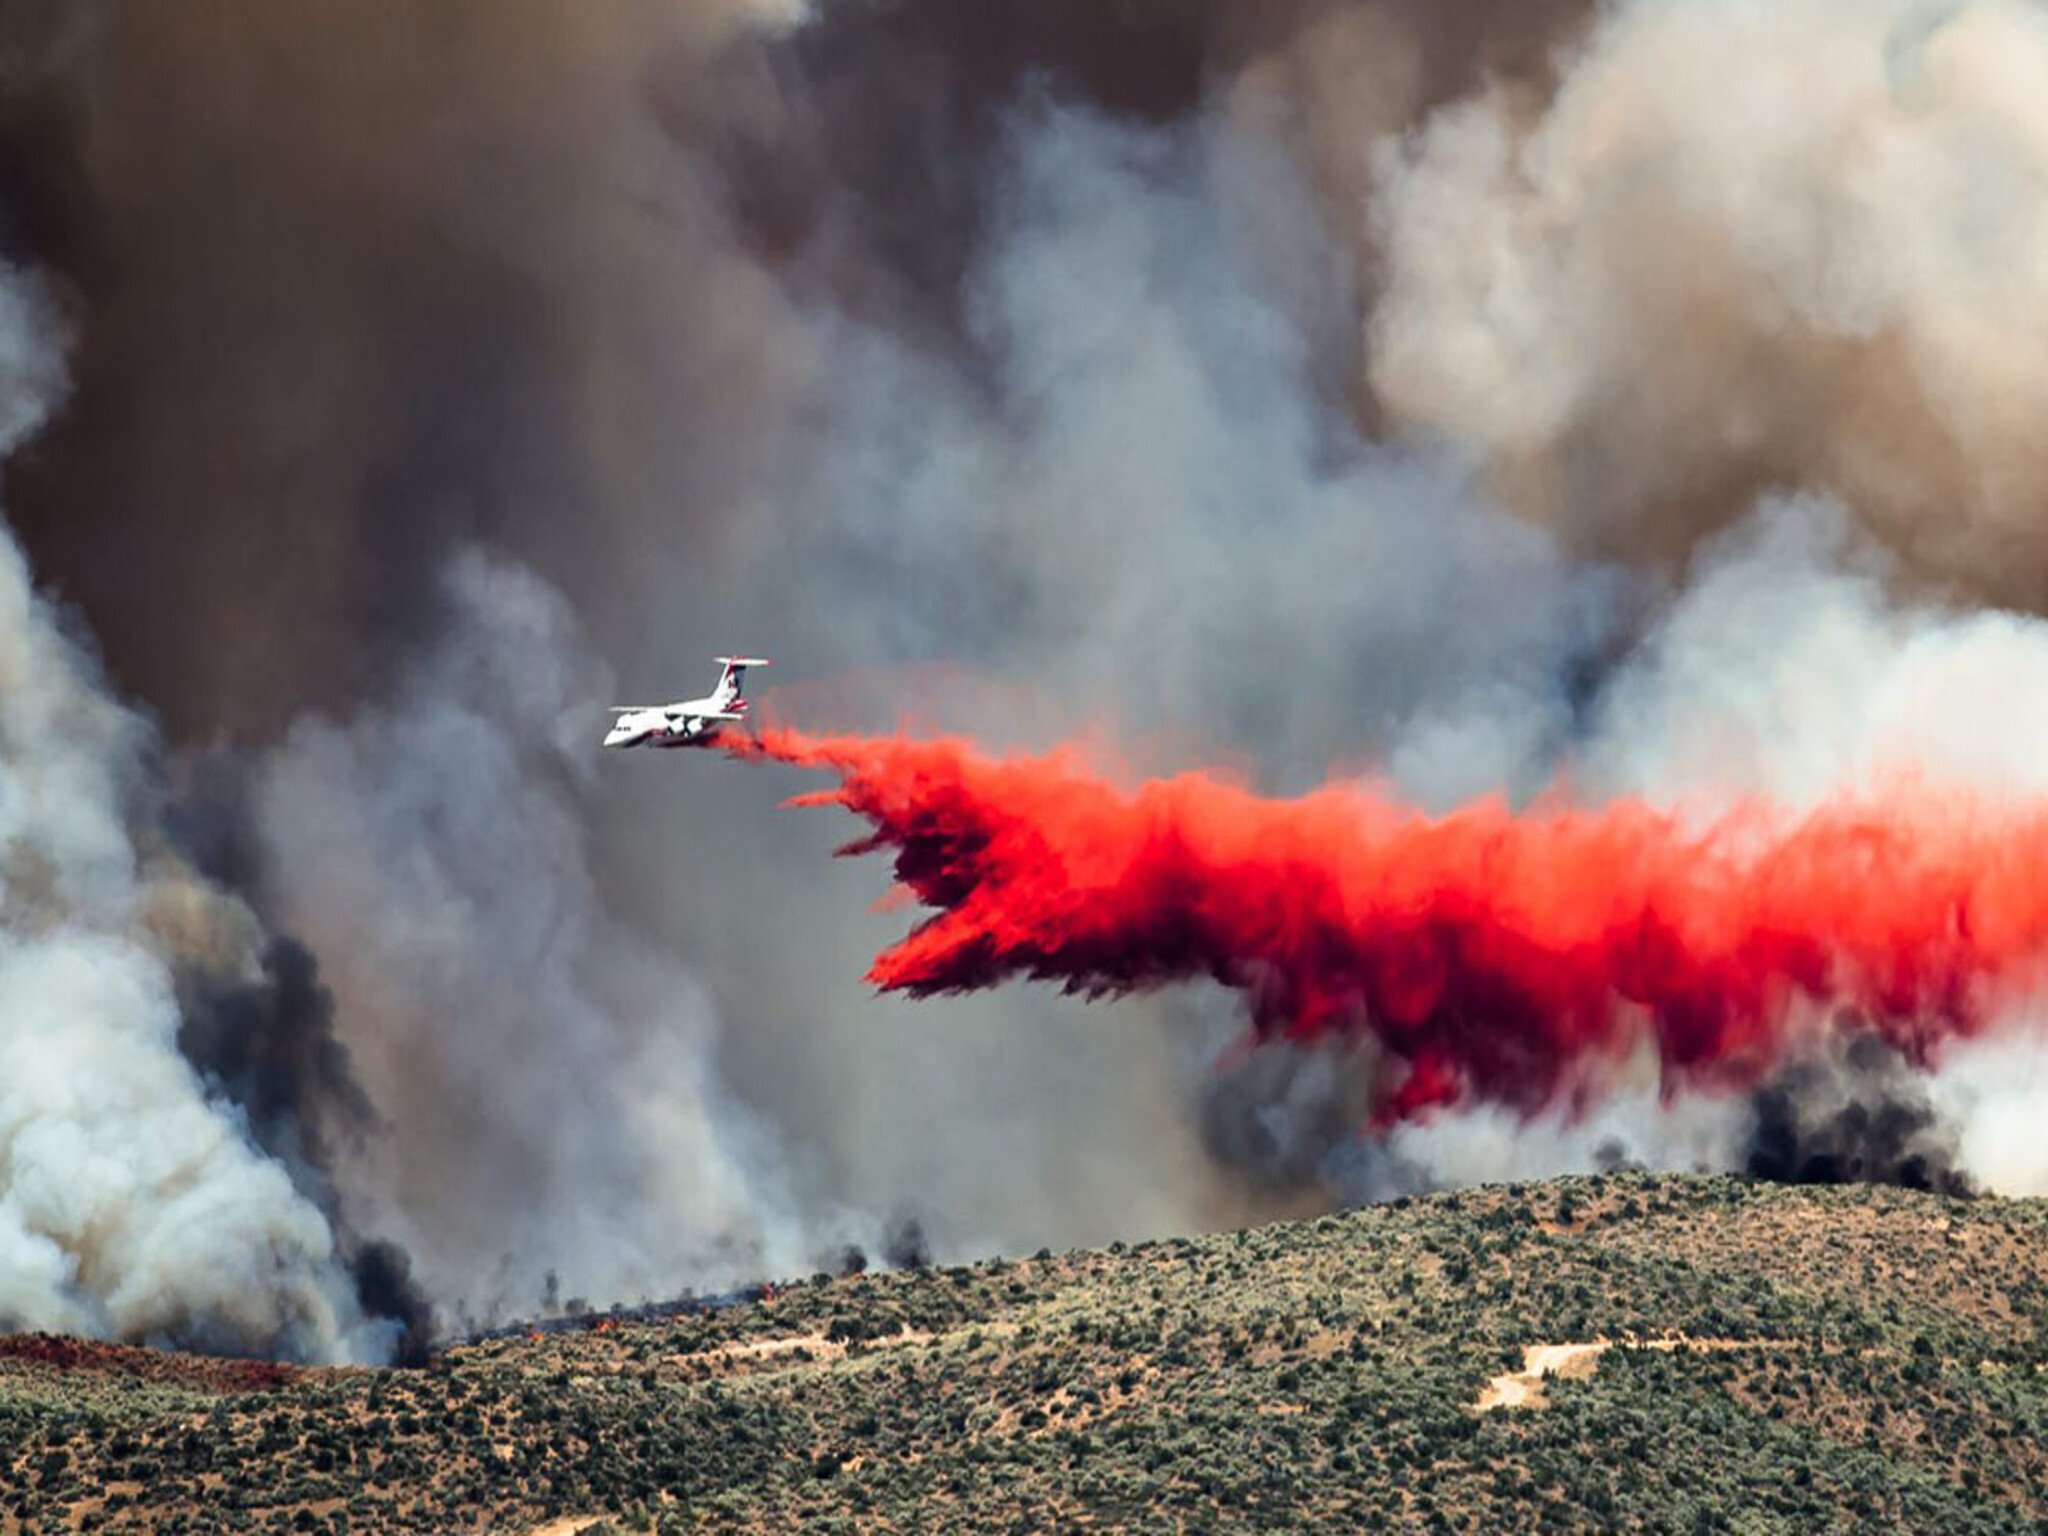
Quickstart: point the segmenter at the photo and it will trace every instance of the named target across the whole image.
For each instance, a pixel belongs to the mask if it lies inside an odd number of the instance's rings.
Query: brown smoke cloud
[[[2041,531],[2048,461],[2036,423],[2048,401],[2048,234],[2039,191],[2048,181],[2048,112],[2037,84],[2048,72],[2048,21],[2037,7],[1994,0],[1948,6],[1796,0],[1772,7],[1618,6],[1605,18],[1540,114],[1495,91],[1438,112],[1409,140],[1382,146],[1373,217],[1389,258],[1385,294],[1369,321],[1370,378],[1397,423],[1471,445],[1507,500],[1591,550],[1679,557],[1774,487],[1832,491],[1905,558],[1911,571],[1952,591],[2034,608],[2048,598]]]
[[[299,708],[351,699],[384,680],[430,602],[437,555],[464,532],[536,517],[588,520],[603,491],[563,465],[564,438],[631,442],[650,426],[621,411],[652,379],[616,375],[658,353],[670,389],[695,400],[694,468],[710,506],[719,484],[713,445],[745,439],[753,376],[775,368],[746,272],[721,263],[678,152],[649,109],[671,80],[692,80],[743,23],[776,15],[773,4],[638,4],[597,10],[533,0],[486,8],[389,4],[284,13],[269,5],[213,0],[187,7],[104,7],[90,30],[52,51],[16,119],[56,143],[29,167],[39,258],[67,277],[81,318],[76,404],[18,472],[17,519],[43,571],[92,614],[115,671],[185,733],[271,731]],[[688,283],[650,280],[676,261],[692,269]]]

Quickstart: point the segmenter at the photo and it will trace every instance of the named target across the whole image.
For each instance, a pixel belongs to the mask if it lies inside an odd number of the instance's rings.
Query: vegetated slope
[[[127,1352],[54,1364],[21,1347],[0,1360],[0,1530],[573,1530],[604,1517],[618,1530],[748,1528],[1033,1530],[1078,1525],[1203,1529],[1438,1527],[1483,1531],[1593,1522],[1661,1529],[2032,1528],[2048,1509],[2048,1202],[1958,1201],[1876,1188],[1799,1189],[1714,1179],[1621,1175],[1454,1193],[1303,1223],[1098,1252],[800,1284],[765,1302],[709,1315],[459,1346],[419,1372],[303,1371],[267,1388],[213,1372],[136,1371]]]

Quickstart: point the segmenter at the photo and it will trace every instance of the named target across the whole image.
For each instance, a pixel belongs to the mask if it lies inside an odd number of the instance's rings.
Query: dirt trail
[[[1608,1341],[1528,1346],[1524,1352],[1524,1368],[1519,1372],[1505,1373],[1492,1379],[1481,1392],[1474,1406],[1474,1412],[1484,1413],[1499,1408],[1543,1406],[1542,1381],[1545,1376],[1583,1377],[1591,1375],[1597,1367],[1598,1357],[1611,1346]]]
[[[761,1360],[808,1350],[812,1363],[822,1363],[844,1357],[848,1352],[848,1344],[818,1332],[801,1335],[764,1338],[734,1342],[690,1354],[675,1356],[678,1361],[705,1360]],[[931,1342],[934,1336],[925,1330],[905,1329],[899,1332],[865,1340],[865,1346],[871,1350],[916,1346]]]
[[[1498,1375],[1486,1384],[1472,1406],[1474,1412],[1483,1413],[1502,1408],[1546,1406],[1541,1383],[1549,1375],[1569,1379],[1589,1377],[1597,1371],[1599,1357],[1611,1348],[1672,1352],[1680,1349],[1718,1351],[1769,1347],[1779,1340],[1702,1339],[1674,1336],[1652,1339],[1533,1345],[1525,1348],[1523,1370]]]
[[[813,1358],[821,1361],[839,1358],[847,1352],[845,1342],[830,1340],[823,1331],[804,1335],[766,1338],[724,1344],[692,1356],[679,1356],[678,1359],[707,1358],[740,1359],[762,1359],[803,1350],[809,1350]]]

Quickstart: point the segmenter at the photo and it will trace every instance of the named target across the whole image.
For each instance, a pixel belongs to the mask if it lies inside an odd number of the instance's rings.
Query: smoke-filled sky
[[[1615,1059],[1571,1094],[1478,1095],[1370,1135],[1384,1064],[1357,1039],[1246,1045],[1239,998],[1205,982],[1095,1005],[1018,986],[921,1002],[873,994],[862,973],[919,915],[873,909],[884,874],[830,857],[846,818],[777,808],[815,776],[688,754],[600,755],[605,705],[696,695],[723,650],[775,656],[763,707],[812,730],[960,730],[999,750],[1083,738],[1127,780],[1217,763],[1267,795],[1362,777],[1423,812],[1548,795],[1707,819],[1759,800],[1792,817],[1900,783],[2024,814],[2047,791],[2048,583],[2048,13],[2027,0],[1620,0],[1616,3],[720,0],[383,4],[288,14],[260,0],[105,6],[24,3],[0,52],[0,488],[14,597],[0,604],[1,1053],[0,1320],[318,1356],[376,1355],[430,1303],[447,1327],[578,1294],[600,1303],[808,1270],[914,1216],[941,1258],[1187,1230],[1424,1185],[1637,1159],[1675,1166],[1925,1168],[2006,1190],[2048,1189],[2031,1102],[2047,1088],[2024,989],[1920,1074],[1833,1041],[1764,1089],[1662,1093],[1656,1051]],[[1837,1147],[1848,1121],[1894,1127],[1892,1147]],[[1890,1117],[1838,1113],[1860,1091],[1915,1102]],[[195,1269],[179,1245],[250,1261]]]

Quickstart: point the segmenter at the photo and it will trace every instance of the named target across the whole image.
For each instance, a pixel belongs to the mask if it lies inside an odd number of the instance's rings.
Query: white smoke
[[[149,728],[107,694],[91,660],[67,635],[11,538],[0,536],[0,1323],[143,1340],[172,1340],[326,1360],[382,1356],[389,1331],[363,1322],[324,1218],[251,1143],[236,1111],[211,1098],[179,1051],[172,968],[179,940],[210,924],[234,926],[233,904],[172,864],[147,836]],[[61,336],[31,279],[0,266],[0,453],[12,449],[39,424],[64,387]]]
[[[1796,810],[1845,793],[1868,793],[1907,773],[1933,785],[1967,787],[1999,800],[2034,799],[2048,790],[2048,726],[2029,705],[2048,689],[2048,621],[1991,609],[1955,610],[1897,598],[1897,565],[1863,539],[1840,504],[1815,498],[1771,498],[1746,522],[1704,550],[1695,576],[1607,689],[1574,771],[1589,789],[1693,804],[1760,793]]]

